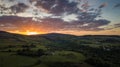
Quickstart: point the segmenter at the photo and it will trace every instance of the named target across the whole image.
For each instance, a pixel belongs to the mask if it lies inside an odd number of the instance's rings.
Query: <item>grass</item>
[[[48,63],[49,62],[78,62],[78,63],[83,61],[84,59],[85,61],[85,56],[84,56],[80,53],[69,51],[55,51],[57,52],[53,53],[53,55],[43,56],[40,58],[42,62]]]
[[[32,67],[49,67],[45,64],[41,63],[41,64],[34,66]]]
[[[35,63],[36,61],[36,59],[34,58],[22,56],[14,55],[14,53],[4,53],[0,52],[0,67],[22,67],[30,65]]]
[[[27,66],[31,67],[29,66],[35,67],[49,67],[49,65],[47,66],[47,64],[52,63],[59,62],[63,62],[64,64],[64,62],[79,63],[83,61],[84,59],[85,61],[85,57],[80,53],[69,51],[55,51],[53,55],[46,55],[48,56],[42,55],[44,56],[36,58],[34,57],[35,58],[24,56],[15,55],[15,54],[16,53],[12,52],[7,53],[9,52],[0,52],[0,67],[27,67],[25,66],[29,67]],[[36,65],[34,65],[39,59],[43,62],[41,63],[40,63]]]

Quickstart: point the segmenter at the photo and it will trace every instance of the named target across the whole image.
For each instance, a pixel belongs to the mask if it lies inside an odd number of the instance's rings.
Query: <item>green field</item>
[[[64,34],[55,34],[57,33],[43,35],[25,36],[23,35],[13,34],[5,32],[1,31],[3,32],[0,32],[0,67],[120,67],[120,36],[106,36],[102,35],[84,36],[76,36]]]

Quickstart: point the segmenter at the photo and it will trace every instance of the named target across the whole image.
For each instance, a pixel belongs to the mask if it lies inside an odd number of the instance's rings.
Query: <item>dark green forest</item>
[[[79,36],[64,34],[54,33],[38,35],[33,35],[29,36],[16,34],[0,31],[0,67],[120,67],[120,36],[114,35],[91,35]]]

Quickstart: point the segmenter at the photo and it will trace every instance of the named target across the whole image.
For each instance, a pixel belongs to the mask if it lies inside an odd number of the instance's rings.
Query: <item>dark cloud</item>
[[[107,6],[107,3],[104,3],[100,5],[99,8],[102,8]]]
[[[23,3],[19,3],[17,4],[10,7],[10,8],[13,12],[14,13],[19,13],[23,12],[28,8],[30,7]]]
[[[7,15],[20,13],[25,12],[23,11],[28,10],[26,9],[30,7],[27,5],[28,4],[18,2],[15,0],[5,0],[1,1],[3,3],[1,4],[0,5],[0,11],[1,13],[0,14]],[[9,3],[11,4],[8,4]]]
[[[81,9],[82,7],[86,12],[87,10],[90,6],[87,0],[86,2],[81,5]]]
[[[120,7],[120,3],[119,3],[115,5],[114,4],[114,8]]]
[[[44,9],[49,11],[50,13],[54,14],[59,15],[65,12],[70,13],[76,12],[78,9],[77,7],[76,9],[77,3],[75,2],[69,2],[69,0],[38,0],[36,4],[36,6]]]
[[[6,11],[10,8],[4,7],[4,5],[0,5],[0,14],[4,14],[8,13],[4,11]]]
[[[104,30],[104,28],[99,28],[102,26],[106,25],[110,23],[110,21],[104,20],[94,20],[96,21],[87,22],[83,22],[79,21],[72,23],[66,24],[67,28],[65,29],[69,29],[80,30],[93,31],[97,31]]]
[[[30,3],[32,3],[38,0],[29,0]]]
[[[118,23],[114,25],[115,28],[119,28],[120,27],[120,23]]]
[[[106,20],[98,20],[87,23],[89,22],[85,22],[77,21],[70,23],[66,22],[61,19],[57,18],[56,19],[54,18],[46,18],[41,20],[41,22],[34,21],[30,18],[26,18],[13,16],[2,16],[4,17],[0,17],[0,22],[1,22],[0,24],[2,24],[6,26],[3,28],[11,27],[16,26],[14,27],[16,31],[17,30],[20,30],[25,28],[26,31],[26,27],[30,28],[34,27],[32,28],[36,27],[37,30],[41,30],[41,28],[45,30],[43,31],[48,31],[46,32],[52,31],[67,30],[75,30],[82,31],[82,30],[86,31],[84,30],[89,31],[95,31],[104,30],[104,28],[98,28],[101,26],[106,25],[110,22]],[[2,28],[1,29],[4,27],[2,26],[1,26]]]
[[[14,0],[7,0],[11,2],[16,1]]]
[[[20,29],[23,25],[28,25],[31,24],[31,18],[23,18],[23,17],[17,17],[17,16],[2,16],[2,17],[0,17],[0,24],[3,24],[4,25],[4,28],[5,30],[11,30],[11,28],[13,28],[14,27],[15,30]],[[0,27],[1,28],[0,30],[3,29],[3,27],[2,28]],[[28,21],[29,23],[27,23]],[[10,28],[8,29],[8,27]],[[14,30],[12,29],[12,30]]]

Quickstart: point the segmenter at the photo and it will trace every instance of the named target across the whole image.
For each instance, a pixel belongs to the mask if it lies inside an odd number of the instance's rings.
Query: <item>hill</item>
[[[16,34],[10,33],[4,31],[0,31],[0,44],[3,45],[3,44],[6,45],[23,45],[21,44],[25,45],[25,44],[27,45],[31,43],[38,43],[44,45],[53,45],[54,47],[54,44],[58,44],[58,46],[66,45],[70,45],[69,46],[73,44],[76,45],[74,44],[83,45],[91,45],[89,44],[97,46],[101,44],[101,45],[105,43],[109,44],[109,43],[113,46],[119,45],[120,41],[120,36],[116,36],[110,35],[112,36],[108,35],[93,35],[79,36],[64,34],[56,33],[52,33],[41,35],[34,35],[28,36]]]
[[[93,35],[79,36],[71,35],[67,34],[53,33],[38,35],[34,35],[28,36],[16,34],[10,33],[4,31],[0,31],[0,66],[3,67],[42,67],[120,67],[120,57],[119,59],[120,53],[120,36],[108,35]],[[14,61],[9,61],[12,60]]]
[[[82,45],[87,45],[93,47],[95,47],[104,46],[102,45],[106,46],[110,45],[111,46],[120,46],[120,36],[108,35],[93,35],[79,36],[64,34],[57,33],[53,33],[38,35],[34,35],[28,36],[16,34],[10,33],[4,31],[0,31],[0,46],[1,44],[0,48],[1,47],[8,45],[26,45],[35,44],[47,46],[56,47],[71,48],[75,47],[75,48]]]

